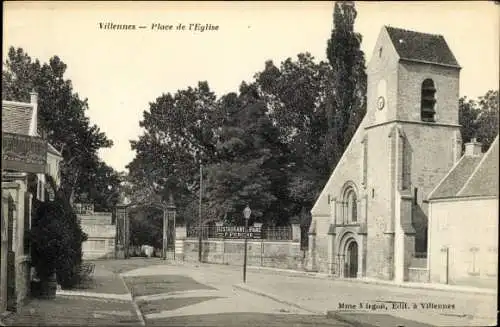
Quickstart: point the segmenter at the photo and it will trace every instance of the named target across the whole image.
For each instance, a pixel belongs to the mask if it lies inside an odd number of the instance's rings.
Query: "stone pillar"
[[[336,198],[332,198],[330,202],[330,215],[331,221],[330,227],[328,233],[328,274],[336,274],[335,267],[335,263],[336,251],[335,247],[336,237],[336,230],[335,232],[336,227],[338,210],[338,203]]]
[[[295,242],[300,242],[301,240],[301,233],[300,224],[297,224],[293,223],[292,225],[291,223],[292,233],[292,241]]]
[[[328,234],[328,274],[335,274],[335,257],[336,255],[335,250],[335,246],[336,236],[335,229],[333,225],[331,225]]]
[[[358,265],[357,278],[360,278],[364,277],[364,270],[365,272],[364,263],[364,254],[366,251],[365,246],[366,248],[366,239],[365,235],[359,235],[356,241],[357,241],[358,245]]]
[[[5,194],[2,189],[2,203],[1,218],[2,220],[0,226],[1,226],[0,251],[0,270],[0,313],[6,312],[7,308],[8,281],[7,277],[8,267],[8,244],[9,246],[8,237],[9,215],[9,202],[12,202],[12,199],[7,192]]]
[[[394,271],[394,281],[402,283],[400,282],[408,281],[409,277],[409,269],[414,253],[415,231],[411,223],[412,205],[412,199],[411,195],[403,195],[398,199],[396,199],[397,208],[396,213],[396,220],[394,238],[395,236],[394,257],[395,264]]]
[[[316,272],[317,270],[316,255],[316,222],[313,217],[310,228],[309,227],[308,238],[309,243],[308,246],[308,260],[309,258],[307,265],[306,270]]]
[[[179,260],[184,261],[184,244],[185,240],[187,237],[187,231],[186,226],[176,226],[175,233],[176,231],[175,242],[175,248],[176,258],[181,259]]]
[[[116,221],[116,242],[115,257],[118,259],[124,259],[128,257],[128,232],[127,230],[129,225],[128,220],[129,220],[127,206],[126,204],[118,204],[115,209]]]

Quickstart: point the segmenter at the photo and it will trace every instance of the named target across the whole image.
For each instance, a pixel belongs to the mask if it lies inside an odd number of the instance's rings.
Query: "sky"
[[[115,144],[112,148],[100,150],[100,156],[105,162],[121,172],[136,154],[130,148],[129,140],[137,139],[142,132],[139,123],[151,103],[164,93],[174,93],[178,90],[197,85],[198,81],[208,81],[210,87],[218,96],[237,90],[242,81],[252,81],[255,73],[264,69],[265,61],[271,59],[277,65],[289,57],[295,58],[298,53],[309,51],[317,60],[326,60],[326,45],[333,26],[333,2],[132,2],[82,2],[5,1],[4,5],[3,36],[3,62],[9,46],[21,47],[32,57],[46,63],[55,54],[67,65],[66,78],[72,80],[74,90],[83,98],[88,98],[89,109],[87,113],[92,123],[97,124]],[[461,66],[460,95],[475,99],[491,89],[499,89],[499,6],[490,1],[475,1],[411,2],[399,1],[394,2],[356,2],[357,16],[354,29],[363,36],[362,49],[368,64],[382,26],[387,25],[423,32],[443,35]],[[100,28],[101,24],[137,25],[135,30],[115,30]],[[189,30],[190,24],[210,25],[214,30]],[[176,30],[178,24],[185,25],[185,30]]]

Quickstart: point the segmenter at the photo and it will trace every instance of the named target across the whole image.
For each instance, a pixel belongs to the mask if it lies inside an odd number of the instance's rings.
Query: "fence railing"
[[[293,240],[292,230],[291,226],[269,227],[262,227],[249,226],[247,231],[244,226],[204,226],[202,227],[191,227],[186,230],[187,238],[199,238],[201,230],[201,239],[244,239],[246,234],[247,239],[257,239],[279,241]]]
[[[279,227],[272,227],[264,228],[263,231],[263,239],[270,240],[277,240],[275,241],[284,240],[292,240],[293,236],[292,234],[292,230],[290,226],[283,226]]]

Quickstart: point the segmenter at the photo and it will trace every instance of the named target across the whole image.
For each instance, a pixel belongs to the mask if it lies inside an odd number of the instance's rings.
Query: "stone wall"
[[[408,281],[411,282],[418,282],[425,283],[429,282],[429,272],[427,268],[423,268],[411,267],[407,270],[409,270],[409,276]]]
[[[247,250],[247,265],[254,266],[270,267],[286,269],[303,269],[304,253],[300,248],[300,242],[284,241],[249,240]],[[222,240],[215,239],[211,240],[202,240],[202,262],[235,265],[243,265],[244,257],[244,240]],[[199,241],[196,239],[186,239],[182,241],[180,240],[176,241],[176,257],[180,257],[187,261],[198,261],[199,251]],[[183,247],[181,252],[177,247]]]
[[[96,212],[91,214],[79,214],[78,216],[83,231],[87,234],[88,238],[87,241],[82,244],[83,258],[84,260],[98,259],[115,258],[116,225],[112,224],[112,213],[100,213]]]

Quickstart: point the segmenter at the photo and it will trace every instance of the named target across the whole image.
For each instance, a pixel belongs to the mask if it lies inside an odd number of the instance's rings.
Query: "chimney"
[[[34,89],[30,94],[30,102],[33,106],[32,121],[30,133],[32,136],[36,136],[38,131],[38,94],[37,94]]]
[[[472,138],[472,140],[468,143],[465,144],[465,155],[468,156],[481,156],[482,154],[482,143],[478,142],[477,142],[476,138]]]

